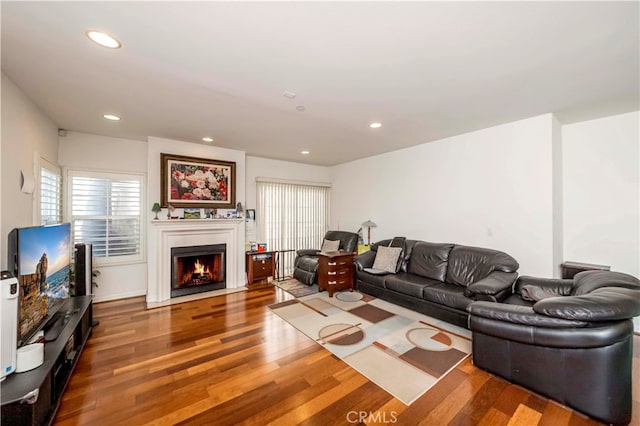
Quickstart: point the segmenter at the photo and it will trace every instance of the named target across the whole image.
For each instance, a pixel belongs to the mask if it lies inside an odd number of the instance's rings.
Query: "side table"
[[[248,251],[246,254],[246,266],[247,280],[249,285],[259,281],[266,281],[270,284],[270,279],[273,280],[276,267],[275,259],[276,253],[275,251],[270,251],[258,252]]]
[[[353,291],[354,283],[354,265],[353,261],[355,253],[343,251],[336,251],[334,252],[319,253],[318,264],[318,286],[320,291],[327,289],[331,298],[334,292],[348,289]]]

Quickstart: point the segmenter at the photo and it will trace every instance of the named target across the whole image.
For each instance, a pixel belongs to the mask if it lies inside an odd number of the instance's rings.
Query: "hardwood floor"
[[[95,328],[65,393],[54,423],[58,425],[139,425],[143,424],[228,425],[292,425],[396,424],[401,425],[595,425],[599,423],[474,367],[469,358],[409,407],[404,405],[268,310],[267,305],[293,297],[273,286],[261,286],[244,292],[148,310],[142,297],[96,304],[93,315],[102,323]],[[640,337],[636,336],[634,342],[634,409],[632,425],[640,425]]]

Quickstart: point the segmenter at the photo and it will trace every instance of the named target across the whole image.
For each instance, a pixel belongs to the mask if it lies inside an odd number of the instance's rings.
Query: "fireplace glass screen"
[[[172,263],[171,297],[181,296],[196,293],[226,288],[225,273],[225,264],[226,244],[218,244],[216,245],[182,247],[175,247],[171,249]]]

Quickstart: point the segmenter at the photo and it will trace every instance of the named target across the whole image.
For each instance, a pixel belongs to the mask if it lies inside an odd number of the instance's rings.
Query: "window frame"
[[[62,168],[47,160],[41,157],[37,168],[39,172],[38,179],[37,205],[38,207],[36,213],[35,223],[38,223],[42,225],[49,225],[62,223],[64,219],[64,189],[65,181],[63,177],[63,172]],[[58,204],[58,214],[57,221],[51,221],[43,222],[43,206],[42,199],[44,191],[43,190],[43,181],[42,177],[43,169],[58,176],[59,180],[58,189],[56,196]]]
[[[72,237],[72,243],[75,244],[74,227],[74,222],[75,218],[72,214],[72,191],[73,177],[93,178],[113,180],[137,180],[140,184],[140,211],[139,215],[140,227],[139,241],[140,251],[137,255],[130,255],[103,257],[94,256],[94,266],[111,266],[137,264],[146,262],[146,217],[145,213],[146,209],[146,174],[142,173],[75,168],[64,168],[64,179],[66,191],[66,203],[64,203],[64,219],[71,223]],[[106,215],[107,218],[111,216]]]

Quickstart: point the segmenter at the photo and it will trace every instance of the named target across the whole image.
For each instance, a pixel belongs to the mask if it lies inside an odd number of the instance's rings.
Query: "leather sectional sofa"
[[[371,251],[355,257],[358,290],[471,330],[473,361],[476,366],[566,405],[608,424],[621,425],[630,423],[632,402],[633,317],[640,316],[640,281],[631,275],[607,271],[588,271],[579,273],[572,279],[549,279],[523,276],[517,277],[518,264],[511,256],[495,250],[451,244],[438,244],[405,239],[398,272],[378,275],[364,270],[372,267],[379,246],[391,246],[393,240],[385,240],[372,245]]]
[[[513,294],[502,303],[476,302],[469,305],[473,360],[475,365],[609,424],[621,425],[628,424],[631,419],[632,396],[633,316],[640,316],[640,281],[631,275],[606,271],[587,271],[579,273],[571,280],[533,278],[522,276],[516,282]]]
[[[468,321],[467,307],[476,300],[501,301],[510,296],[512,292],[512,286],[517,277],[518,262],[506,253],[490,249],[451,244],[434,243],[412,240],[404,240],[399,272],[380,275],[371,273],[364,270],[372,267],[379,246],[389,246],[393,240],[384,240],[372,245],[370,251],[355,257],[357,287],[360,291],[466,328]]]

